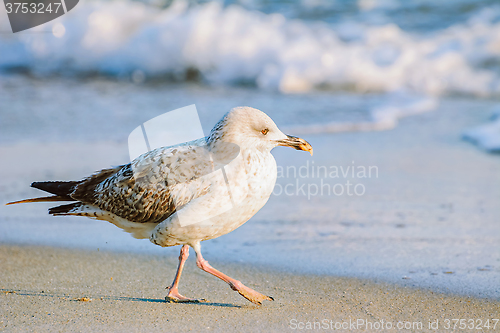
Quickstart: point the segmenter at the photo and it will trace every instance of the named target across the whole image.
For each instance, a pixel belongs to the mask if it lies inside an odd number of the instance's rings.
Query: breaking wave
[[[24,70],[39,76],[58,74],[79,76],[93,74],[130,78],[137,82],[154,78],[180,80],[198,79],[210,84],[251,84],[260,88],[285,92],[306,92],[314,89],[351,90],[362,92],[394,91],[403,90],[433,95],[462,94],[483,97],[500,95],[500,7],[490,6],[478,11],[465,22],[443,29],[424,33],[408,32],[393,24],[373,25],[351,22],[331,24],[286,18],[280,14],[266,14],[236,5],[225,6],[214,2],[193,6],[181,0],[164,9],[140,2],[124,1],[114,2],[82,2],[68,14],[46,24],[30,30],[31,33],[0,34],[0,71]],[[6,16],[0,23],[0,30],[10,31]]]

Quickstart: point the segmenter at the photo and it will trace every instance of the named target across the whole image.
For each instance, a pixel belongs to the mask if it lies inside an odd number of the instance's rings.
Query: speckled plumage
[[[203,139],[180,146],[159,148],[142,155],[130,163],[113,169],[111,174],[101,181],[99,176],[103,171],[85,179],[77,185],[70,195],[74,199],[108,212],[135,223],[159,223],[173,214],[176,210],[186,203],[199,196],[205,194],[208,189],[208,184],[204,184],[199,181],[200,176],[209,172],[214,167],[202,152],[207,148],[201,145]]]

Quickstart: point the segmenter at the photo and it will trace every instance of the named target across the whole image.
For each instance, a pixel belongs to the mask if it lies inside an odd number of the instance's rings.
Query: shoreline
[[[429,324],[438,320],[439,330],[446,330],[444,320],[458,318],[479,320],[498,319],[499,301],[445,294],[381,282],[341,277],[293,274],[270,270],[257,265],[210,262],[213,266],[256,290],[274,297],[275,301],[258,306],[250,303],[229,288],[224,282],[199,270],[192,259],[188,259],[179,292],[189,297],[206,298],[209,302],[196,304],[171,304],[164,301],[166,293],[165,286],[169,285],[175,273],[177,257],[57,248],[42,246],[25,246],[0,244],[2,293],[0,331],[28,330],[45,331],[155,331],[222,330],[232,332],[263,330],[270,331],[305,330],[316,322],[333,327],[316,329],[339,329],[343,323],[356,323],[356,329],[370,330],[370,327],[358,326],[377,323],[422,323],[422,327],[412,327],[412,331],[429,331]],[[500,330],[499,325],[491,332]]]
[[[393,131],[379,132],[341,133],[335,135],[315,135],[307,138],[315,148],[314,158],[285,149],[273,150],[278,165],[297,171],[296,178],[278,178],[275,194],[282,188],[282,195],[273,195],[268,202],[250,221],[231,233],[204,243],[204,253],[209,261],[244,263],[302,274],[317,274],[362,278],[448,293],[500,299],[500,275],[498,246],[500,233],[498,200],[500,161],[496,155],[485,154],[467,142],[459,140],[463,129],[483,123],[488,114],[489,101],[449,100],[441,101],[439,109],[433,112],[403,119]],[[104,167],[127,162],[127,146],[124,142],[96,141],[89,131],[87,143],[78,140],[0,145],[0,152],[8,163],[2,164],[2,173],[9,176],[0,179],[0,203],[41,195],[39,191],[29,187],[30,182],[37,180],[64,180],[79,179]],[[0,243],[16,243],[153,254],[178,256],[178,249],[162,249],[145,240],[139,242],[109,223],[74,217],[51,217],[46,211],[53,204],[0,206]],[[367,191],[361,196],[349,196],[347,186],[342,196],[321,195],[321,180],[333,187],[348,181]],[[329,178],[323,171],[320,178],[300,178],[314,161],[314,166],[338,166],[340,179]],[[378,177],[357,178],[352,175],[352,165],[377,166]],[[123,133],[128,126],[115,117],[108,120],[118,121],[114,134]],[[142,123],[138,114],[125,123]],[[350,167],[351,174],[343,176],[340,166],[345,171]],[[281,101],[287,101],[284,97],[267,108],[272,109]],[[82,120],[83,129],[91,120]],[[64,121],[57,126],[66,127]]]

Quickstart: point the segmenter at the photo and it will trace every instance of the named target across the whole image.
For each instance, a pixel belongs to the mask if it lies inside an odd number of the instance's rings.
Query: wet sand
[[[38,332],[75,331],[146,331],[178,332],[193,331],[214,331],[235,332],[258,331],[302,331],[312,328],[324,330],[346,329],[344,330],[390,331],[389,326],[405,325],[411,331],[429,331],[429,323],[437,324],[440,331],[451,331],[454,324],[453,319],[466,319],[466,325],[485,323],[489,318],[490,331],[500,331],[500,324],[493,330],[493,319],[500,317],[498,301],[448,295],[406,287],[351,278],[310,275],[295,275],[264,269],[258,265],[210,263],[215,267],[253,288],[274,298],[275,302],[266,302],[261,306],[251,304],[218,279],[198,269],[192,257],[188,261],[181,281],[180,292],[187,296],[207,299],[208,303],[192,304],[165,303],[166,287],[174,276],[177,263],[176,257],[29,246],[1,245],[0,250],[1,311],[0,331],[34,331]]]

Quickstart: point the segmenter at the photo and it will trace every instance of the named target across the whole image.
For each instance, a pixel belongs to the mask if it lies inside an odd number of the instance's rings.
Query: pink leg
[[[230,277],[215,269],[202,257],[201,252],[201,248],[198,242],[194,247],[197,257],[197,266],[201,269],[219,278],[229,284],[230,287],[248,300],[256,304],[261,304],[263,300],[267,300],[271,301],[274,300],[273,298],[262,294],[252,289],[245,286],[241,282]]]
[[[199,300],[195,299],[188,298],[181,295],[178,291],[178,286],[184,265],[184,264],[187,259],[189,255],[189,245],[183,245],[180,252],[179,261],[179,265],[173,282],[171,286],[166,288],[170,290],[169,291],[165,299],[168,302],[196,302],[194,303],[205,301],[204,299]]]

